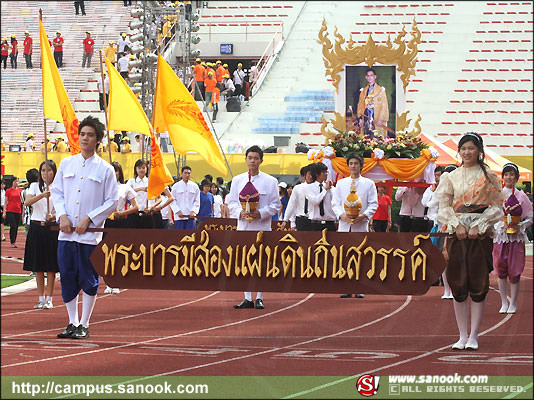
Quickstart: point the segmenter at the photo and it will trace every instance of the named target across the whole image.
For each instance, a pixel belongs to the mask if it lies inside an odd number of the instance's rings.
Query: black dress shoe
[[[256,309],[263,309],[265,308],[263,302],[263,300],[261,299],[256,299],[255,306]]]
[[[89,337],[89,332],[88,328],[84,327],[80,324],[76,329],[74,333],[72,334],[72,338],[77,339],[85,339]]]
[[[254,303],[255,302],[244,299],[240,304],[234,306],[235,309],[241,309],[254,308]]]
[[[343,294],[339,296],[341,297],[339,298],[351,298],[352,296],[352,294]]]
[[[364,294],[355,294],[354,297],[357,298],[364,298],[365,297]]]
[[[72,338],[72,336],[77,328],[76,326],[75,326],[71,323],[69,323],[65,330],[61,333],[57,334],[57,337],[60,338]]]

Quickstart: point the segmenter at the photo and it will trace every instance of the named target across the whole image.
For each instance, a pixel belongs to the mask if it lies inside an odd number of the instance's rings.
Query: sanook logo
[[[356,384],[356,388],[359,394],[363,396],[368,397],[375,395],[378,391],[380,377],[367,374],[360,377],[359,378]]]

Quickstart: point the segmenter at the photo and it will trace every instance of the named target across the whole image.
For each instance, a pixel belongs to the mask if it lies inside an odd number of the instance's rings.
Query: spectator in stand
[[[120,53],[120,57],[118,61],[118,70],[121,76],[127,81],[128,79],[128,68],[129,58],[128,58],[126,53],[124,52]]]
[[[224,63],[226,64],[223,64],[224,70],[224,72],[223,76],[226,75],[230,76],[230,73],[228,68],[228,64]]]
[[[43,140],[41,143],[41,153],[45,154],[45,141],[46,143],[46,151],[48,152],[52,152],[54,147],[53,142],[54,141],[50,141],[47,137],[44,142]]]
[[[222,63],[219,59],[216,63],[216,78],[217,82],[222,82],[223,78],[223,77],[225,74],[225,70],[223,66],[222,67]]]
[[[41,163],[37,181],[30,185],[24,203],[25,207],[32,210],[30,224],[25,246],[23,269],[35,273],[39,300],[33,309],[53,309],[53,296],[56,274],[59,270],[57,254],[59,230],[50,230],[50,226],[55,224],[55,210],[50,195],[50,185],[52,184],[57,171],[55,161],[49,160]],[[45,298],[45,272],[47,276],[46,294]]]
[[[82,68],[85,67],[89,68],[91,63],[92,56],[94,51],[94,40],[91,36],[92,31],[86,31],[86,37],[83,41],[84,51],[83,55]],[[81,14],[84,15],[86,14]]]
[[[185,16],[186,20],[190,20],[191,19],[192,9],[192,5],[190,0],[184,0],[183,3],[185,7]]]
[[[35,144],[33,138],[35,138],[35,134],[31,133],[27,135],[27,137],[24,146],[26,152],[31,152],[35,151]]]
[[[86,15],[85,10],[84,0],[75,0],[74,2],[75,10],[75,14],[78,15],[79,15],[79,11],[81,11],[83,17],[84,16]]]
[[[214,201],[214,197],[211,191],[211,183],[208,179],[204,179],[201,184],[202,190],[200,193],[200,205],[198,213],[198,217],[197,220],[199,224],[203,222],[204,218],[199,217],[213,217],[214,214],[213,209]]]
[[[54,59],[58,68],[62,68],[63,66],[63,49],[64,39],[61,35],[61,33],[58,29],[56,32],[56,37],[53,39],[52,44],[54,48]]]
[[[172,33],[171,30],[172,24],[169,18],[164,18],[165,23],[163,24],[162,31],[162,35],[164,39],[164,47],[166,47],[172,37]]]
[[[211,195],[212,193],[214,199],[213,206],[213,216],[217,218],[221,218],[221,206],[223,205],[223,201],[222,197],[219,193],[219,188],[217,184],[212,182],[211,187]]]
[[[213,110],[213,114],[212,121],[216,123],[216,119],[219,108],[218,107],[219,102],[220,98],[220,90],[221,84],[219,83],[218,82],[213,90],[212,100]]]
[[[122,139],[121,153],[131,153],[132,151],[131,145],[130,144],[130,140],[128,136],[124,136]]]
[[[259,72],[257,67],[256,62],[252,62],[251,64],[249,76],[250,88],[252,89],[258,78]]]
[[[33,68],[32,62],[31,57],[32,59],[33,47],[33,39],[31,38],[28,30],[26,30],[25,33],[25,38],[23,43],[24,47],[24,57],[26,64],[26,68],[29,69]]]
[[[217,83],[216,79],[214,77],[214,72],[209,70],[208,74],[208,78],[204,80],[205,90],[205,103],[210,106],[212,99],[213,93]]]
[[[133,152],[141,152],[141,136],[140,134],[136,134],[135,137],[135,142],[132,149]]]
[[[233,96],[235,89],[233,82],[228,74],[223,75],[223,82],[222,80],[223,86],[223,90],[221,93],[225,98]]]
[[[0,211],[1,223],[0,227],[1,231],[1,241],[5,241],[6,239],[4,230],[4,226],[5,222],[4,213],[5,199],[6,199],[5,195],[6,189],[5,191],[6,183],[6,182],[3,178],[1,181],[1,196]]]
[[[115,47],[114,42],[113,40],[110,40],[108,44],[108,46],[105,50],[105,55],[111,63],[115,66],[116,60],[116,55],[117,51]]]
[[[12,248],[16,248],[16,242],[18,230],[18,227],[21,221],[21,195],[22,189],[18,187],[19,181],[18,177],[13,177],[12,187],[6,190],[5,195],[5,207],[3,213],[4,218],[10,227],[10,240]]]
[[[3,37],[2,40],[0,47],[0,56],[1,54],[0,62],[0,66],[2,62],[4,65],[4,69],[6,69],[7,64],[7,60],[9,52],[9,45],[6,37]]]
[[[195,62],[194,70],[195,80],[195,95],[194,97],[196,101],[202,100],[205,94],[204,81],[204,71],[205,69],[201,62],[201,58],[197,58]]]
[[[56,139],[56,151],[59,152],[68,152],[68,147],[63,137],[62,136],[58,136]]]
[[[122,53],[126,53],[127,51],[127,46],[129,49],[129,41],[128,41],[126,33],[122,32],[119,39],[117,42],[117,56],[120,57],[121,57]]]
[[[130,6],[132,6],[132,0],[123,0],[123,3],[125,7]]]
[[[235,86],[235,90],[234,95],[239,96],[243,95],[243,87],[244,83],[245,73],[242,69],[242,63],[238,63],[237,69],[234,71],[233,76],[233,81]]]
[[[97,85],[99,93],[99,103],[100,109],[101,111],[105,111],[105,105],[110,103],[109,102],[109,78],[106,73],[107,72],[103,72],[104,78],[104,83],[102,83],[102,79],[100,76],[97,81]],[[104,96],[104,92],[105,94],[105,99]]]
[[[12,33],[11,37],[10,56],[11,65],[12,69],[17,69],[18,46],[18,42],[16,39],[16,35]]]
[[[389,232],[392,224],[391,209],[392,200],[389,196],[385,194],[385,186],[380,185],[376,185],[378,197],[378,207],[372,219],[372,224],[374,232]]]
[[[398,201],[402,201],[401,208],[399,213],[400,217],[400,232],[428,232],[428,222],[425,218],[424,212],[426,208],[421,204],[422,195],[426,189],[425,187],[402,187],[397,190],[394,198]]]

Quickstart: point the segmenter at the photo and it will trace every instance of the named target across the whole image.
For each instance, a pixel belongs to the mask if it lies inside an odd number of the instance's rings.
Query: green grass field
[[[33,279],[33,277],[29,276],[20,276],[6,275],[2,274],[1,277],[1,288],[9,287],[10,286],[25,282],[31,279]]]

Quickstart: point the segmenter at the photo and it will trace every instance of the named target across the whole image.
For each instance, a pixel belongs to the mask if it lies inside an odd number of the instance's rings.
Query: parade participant
[[[139,158],[134,165],[134,178],[129,179],[126,184],[130,185],[136,193],[136,198],[138,206],[138,213],[133,213],[128,215],[128,227],[140,229],[153,229],[153,223],[152,216],[144,212],[148,205],[147,193],[148,187],[148,162]]]
[[[116,209],[118,200],[118,191],[116,178],[113,167],[95,154],[98,143],[102,141],[105,130],[104,125],[96,118],[88,116],[80,124],[78,130],[81,153],[64,159],[61,163],[51,188],[51,194],[60,228],[58,247],[58,257],[63,301],[65,302],[69,318],[69,323],[65,330],[57,335],[60,338],[85,339],[89,337],[89,325],[98,290],[99,278],[90,261],[90,255],[102,238],[102,233],[88,232],[86,228],[103,228],[106,218]],[[81,319],[78,319],[78,293],[83,289],[83,299]]]
[[[300,172],[301,178],[301,183],[296,185],[293,190],[293,192],[289,199],[281,228],[285,229],[289,221],[291,230],[303,231],[307,231],[311,230],[309,216],[308,218],[309,208],[308,200],[306,197],[306,191],[307,185],[313,183],[311,171],[311,165],[308,165],[301,168]]]
[[[11,35],[10,58],[11,66],[13,69],[17,69],[18,48],[18,41],[16,40],[16,36],[17,35],[13,34]]]
[[[86,31],[86,37],[83,41],[83,53],[82,68],[86,67],[89,68],[91,64],[91,61],[94,50],[94,40],[91,36],[92,31]]]
[[[229,195],[227,199],[230,215],[239,215],[237,227],[237,231],[271,231],[271,220],[273,215],[277,214],[281,207],[280,201],[277,188],[278,183],[276,178],[260,171],[259,168],[263,160],[263,151],[257,146],[252,146],[246,150],[246,156],[245,160],[248,168],[248,172],[243,173],[233,178]],[[247,212],[243,207],[240,199],[244,195],[243,190],[247,186],[257,189],[257,197],[259,197],[256,209]],[[251,292],[244,292],[245,299],[239,304],[233,307],[237,309],[245,309],[249,308],[264,309],[263,296],[263,292],[257,292],[255,304],[252,300],[252,296]]]
[[[202,217],[213,217],[214,213],[213,214],[214,197],[210,190],[211,188],[211,183],[208,179],[204,179],[201,183],[202,190],[200,193],[200,205],[198,213],[198,221],[199,223],[203,222],[205,218],[199,218]]]
[[[425,208],[421,202],[423,193],[427,189],[424,187],[409,187],[405,186],[397,189],[395,196],[395,201],[401,201],[401,208],[399,212],[400,220],[400,232],[428,232],[428,220],[425,219]],[[420,180],[416,178],[416,182]]]
[[[6,239],[4,230],[5,218],[4,212],[5,200],[6,199],[5,195],[6,189],[5,191],[6,183],[4,179],[2,179],[1,182],[1,200],[0,211],[1,223],[0,227],[1,231],[1,241],[5,241]]]
[[[169,209],[174,200],[174,198],[171,193],[168,187],[165,187],[163,191],[158,198],[148,201],[149,207],[149,212],[152,216],[153,220],[153,225],[155,229],[169,229]]]
[[[56,32],[56,37],[53,39],[52,44],[54,48],[54,59],[58,68],[62,68],[63,66],[63,49],[64,39],[61,35],[61,33],[58,29]]]
[[[35,134],[31,133],[27,135],[27,137],[24,146],[26,152],[31,152],[35,151],[35,144],[33,138],[35,138]]]
[[[372,219],[372,223],[374,232],[388,232],[391,227],[392,223],[391,210],[391,206],[392,202],[390,197],[385,194],[385,187],[381,185],[376,186],[378,198],[378,207]]]
[[[39,300],[33,309],[53,309],[53,296],[56,274],[59,270],[57,255],[59,230],[50,230],[50,226],[55,224],[56,219],[54,206],[50,196],[50,187],[57,172],[55,161],[49,160],[41,163],[39,170],[38,182],[31,183],[25,198],[24,205],[33,209],[25,246],[23,270],[34,272],[36,277],[37,289]],[[47,281],[46,288],[46,298],[45,295],[45,272]]]
[[[25,39],[23,43],[24,47],[24,56],[26,64],[26,68],[29,69],[33,68],[32,62],[31,57],[32,59],[33,47],[33,39],[31,38],[28,30],[26,30],[25,33]]]
[[[336,216],[332,206],[332,201],[333,183],[329,179],[327,182],[328,168],[322,161],[311,165],[311,172],[314,182],[306,187],[306,197],[309,203],[309,215],[311,222],[311,230],[316,231],[321,231],[324,229],[331,231],[336,231]]]
[[[362,169],[364,164],[364,160],[359,154],[353,153],[346,158],[350,173],[350,176],[342,179],[338,181],[332,199],[332,206],[335,214],[339,220],[338,232],[368,232],[369,224],[378,207],[377,191],[373,181],[360,175]],[[340,298],[351,298],[353,294],[342,294]],[[355,298],[363,298],[364,294],[355,294]]]
[[[190,182],[191,173],[191,169],[188,165],[181,168],[181,180],[173,185],[171,193],[174,198],[174,202],[170,204],[174,214],[174,229],[196,229],[195,218],[199,212],[200,204],[200,190],[197,184],[191,181]]]
[[[363,133],[367,136],[374,136],[373,131],[377,131],[380,136],[387,137],[387,123],[389,119],[389,107],[385,88],[376,84],[376,73],[374,69],[370,68],[366,72],[365,77],[369,84],[361,90],[357,108],[357,117],[359,121],[360,128],[363,129]]]
[[[421,202],[423,206],[428,208],[427,216],[432,223],[431,233],[440,231],[442,225],[437,220],[437,216],[439,205],[438,201],[434,196],[435,191],[440,182],[440,178],[445,169],[441,165],[435,168],[434,174],[435,178],[435,183],[428,187],[423,194]],[[444,270],[442,274],[442,278],[444,289],[444,294],[440,297],[443,299],[453,299],[452,293],[446,277],[446,270]],[[432,243],[436,246],[443,252],[444,247],[445,237],[437,237],[435,236],[431,238]]]
[[[219,193],[219,188],[217,184],[212,182],[210,190],[214,198],[213,209],[213,216],[217,218],[221,218],[221,206],[223,205],[223,201],[222,197]]]
[[[497,175],[490,171],[484,162],[485,155],[482,137],[476,133],[468,132],[459,140],[458,149],[462,162],[462,166],[450,173],[445,173],[441,176],[440,183],[434,194],[439,202],[437,221],[447,225],[446,232],[455,236],[447,238],[447,251],[449,258],[447,269],[447,278],[454,297],[454,307],[460,338],[451,348],[459,350],[463,349],[478,350],[478,335],[483,316],[486,296],[489,289],[489,274],[492,269],[492,242],[493,225],[503,218],[503,195]],[[468,337],[468,315],[469,307],[468,296],[471,296],[471,331]]]
[[[279,193],[280,199],[282,206],[281,210],[279,212],[279,220],[283,220],[289,200],[290,198],[287,190],[288,186],[286,182],[280,182],[278,185],[279,189]]]
[[[12,184],[11,188],[7,189],[5,192],[5,201],[3,214],[5,221],[9,224],[10,228],[10,242],[12,248],[17,248],[16,243],[17,235],[18,231],[18,227],[21,220],[21,194],[22,190],[19,186],[19,180],[17,177],[13,177]]]
[[[508,163],[503,166],[502,175],[506,200],[504,204],[504,219],[495,224],[495,234],[493,248],[493,265],[499,277],[498,284],[501,301],[500,313],[514,314],[517,310],[517,301],[520,284],[520,278],[525,266],[525,244],[528,240],[526,230],[533,222],[533,209],[531,201],[524,192],[516,188],[519,177],[519,169],[515,163]],[[507,297],[509,279],[511,295],[509,304]]]

